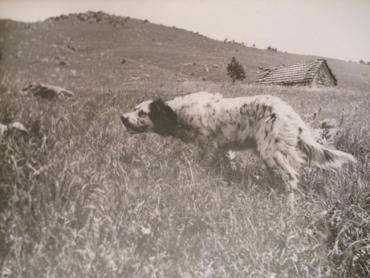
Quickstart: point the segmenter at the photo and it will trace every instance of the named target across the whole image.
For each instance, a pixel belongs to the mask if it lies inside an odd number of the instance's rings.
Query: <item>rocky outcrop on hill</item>
[[[111,24],[115,26],[116,27],[125,25],[123,24],[131,18],[127,17],[124,17],[112,15],[107,14],[101,11],[95,12],[91,11],[87,11],[89,12],[75,14],[61,15],[56,17],[52,17],[47,20],[52,21],[65,21],[82,22],[86,22],[90,23],[99,22]]]
[[[20,92],[21,95],[30,95],[30,94],[34,96],[39,97],[46,99],[52,99],[57,98],[61,99],[74,97],[74,93],[63,88],[57,86],[42,84],[44,83],[31,83],[22,89]]]
[[[18,122],[14,122],[8,125],[3,125],[5,124],[0,123],[0,136],[4,136],[4,134],[12,130],[21,132],[22,133],[28,134],[28,132],[24,125]]]

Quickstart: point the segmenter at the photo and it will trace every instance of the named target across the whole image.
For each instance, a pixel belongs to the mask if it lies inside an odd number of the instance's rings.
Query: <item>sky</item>
[[[346,60],[370,62],[370,0],[0,0],[0,18],[29,22],[43,20],[49,17],[64,14],[91,11],[101,11],[112,14],[140,19],[172,27],[173,26],[202,34],[213,39],[222,40],[227,39],[245,43],[249,46],[255,44],[257,48],[266,48],[270,46],[284,52],[312,55]]]

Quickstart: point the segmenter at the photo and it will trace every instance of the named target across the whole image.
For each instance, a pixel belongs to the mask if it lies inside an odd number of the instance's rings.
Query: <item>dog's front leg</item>
[[[213,142],[212,142],[204,146],[204,151],[203,151],[201,164],[207,167],[215,166],[213,165],[218,161],[216,161],[218,157],[219,151],[217,143]]]

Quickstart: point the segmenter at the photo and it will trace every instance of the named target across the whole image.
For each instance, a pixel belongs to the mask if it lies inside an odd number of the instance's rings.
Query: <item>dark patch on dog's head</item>
[[[162,136],[168,136],[172,135],[173,137],[176,133],[177,127],[177,115],[166,103],[165,104],[161,98],[157,100],[152,102],[149,107],[149,111],[150,111],[148,115],[150,119],[154,125],[153,132],[154,132]]]

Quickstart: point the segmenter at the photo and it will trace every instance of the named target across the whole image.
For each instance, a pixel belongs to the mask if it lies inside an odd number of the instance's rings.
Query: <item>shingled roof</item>
[[[271,85],[312,85],[315,78],[321,69],[325,68],[328,70],[325,70],[327,76],[331,79],[333,84],[335,85],[337,84],[337,80],[328,65],[325,59],[318,59],[313,61],[286,66],[269,68],[264,70],[264,73],[262,77],[256,80],[256,84]]]

